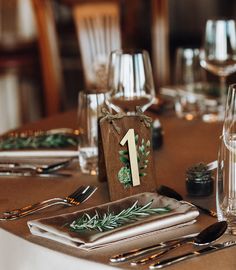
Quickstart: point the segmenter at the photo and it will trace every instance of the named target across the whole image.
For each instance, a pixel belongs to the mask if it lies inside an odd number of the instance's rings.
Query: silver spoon
[[[179,201],[183,200],[183,197],[177,192],[171,188],[164,185],[161,185],[157,190],[158,194],[172,198],[173,198]],[[216,212],[213,211],[191,202],[194,206],[195,206],[200,210],[206,214],[212,217],[217,217],[217,216]]]
[[[186,238],[181,240],[175,244],[170,246],[159,252],[151,255],[145,258],[136,261],[130,262],[132,263],[130,264],[135,266],[145,264],[150,262],[160,257],[174,249],[179,247],[187,243],[188,243],[199,246],[203,245],[207,245],[215,241],[222,236],[225,232],[227,228],[227,222],[225,221],[220,221],[222,222],[217,222],[209,226],[201,231],[197,236]]]

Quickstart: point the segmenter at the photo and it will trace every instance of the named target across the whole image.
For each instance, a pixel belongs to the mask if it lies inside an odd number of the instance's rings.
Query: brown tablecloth
[[[214,195],[204,198],[191,198],[186,195],[185,182],[185,170],[190,166],[201,161],[206,162],[211,162],[217,158],[218,140],[222,127],[222,123],[204,123],[199,120],[189,122],[179,119],[172,115],[160,115],[159,118],[162,124],[164,132],[164,143],[162,148],[155,152],[154,161],[157,176],[156,181],[157,186],[163,184],[167,185],[175,189],[179,192],[188,200],[194,201],[206,207],[215,209]],[[75,168],[73,168],[73,177],[62,179],[19,177],[21,178],[0,178],[0,211],[22,206],[27,204],[56,196],[64,196],[72,191],[81,184],[91,183],[98,186],[98,191],[87,201],[81,205],[79,209],[95,206],[109,201],[107,183],[99,183],[96,177],[91,176],[87,177],[83,175]],[[201,214],[196,223],[187,227],[149,237],[141,238],[125,244],[117,244],[112,248],[101,248],[91,253],[84,251],[79,251],[75,248],[64,245],[35,236],[30,233],[26,223],[30,220],[62,213],[69,213],[78,209],[77,207],[65,208],[60,207],[49,209],[29,217],[14,221],[8,222],[1,222],[0,227],[27,240],[60,252],[76,257],[109,265],[109,257],[114,254],[128,250],[126,249],[141,247],[182,235],[195,232],[208,225],[216,221],[214,218]],[[221,269],[236,269],[236,261],[235,257],[236,247],[232,248],[174,265],[167,269],[206,269],[210,270]],[[53,117],[22,127],[22,129],[33,128],[72,127],[76,127],[76,112],[70,112],[54,117]],[[135,269],[127,264],[122,264],[115,266],[124,269]],[[147,266],[138,268],[147,270]],[[228,235],[223,238],[229,239]]]

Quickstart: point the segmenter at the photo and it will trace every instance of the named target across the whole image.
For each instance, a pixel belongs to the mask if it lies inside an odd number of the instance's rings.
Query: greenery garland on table
[[[72,222],[69,226],[70,230],[76,232],[80,232],[86,230],[94,230],[102,232],[111,230],[122,226],[128,223],[133,222],[150,215],[159,214],[164,214],[170,212],[171,208],[169,206],[154,208],[151,207],[152,201],[142,206],[138,206],[138,200],[132,206],[128,208],[123,210],[117,214],[110,212],[105,213],[101,216],[96,210],[95,215],[91,216],[87,213],[85,213],[80,217]]]
[[[78,143],[78,137],[67,135],[69,134],[61,134],[57,133],[59,134],[41,135],[36,136],[20,137],[14,136],[4,137],[0,139],[0,150],[19,149],[27,149],[46,148],[56,148],[63,147],[76,146]]]

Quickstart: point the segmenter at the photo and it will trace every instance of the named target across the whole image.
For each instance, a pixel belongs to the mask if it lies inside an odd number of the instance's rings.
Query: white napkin
[[[29,228],[32,234],[46,238],[79,248],[88,250],[113,244],[120,241],[130,240],[135,238],[181,227],[194,223],[199,213],[195,206],[185,201],[178,201],[167,197],[161,196],[156,193],[149,193],[147,192],[109,203],[96,207],[79,211],[73,213],[60,215],[36,220],[28,221]],[[96,212],[103,213],[108,211],[116,213],[131,206],[137,199],[140,205],[144,205],[152,200],[153,200],[152,207],[161,207],[168,206],[172,209],[169,213],[151,215],[120,227],[112,230],[103,232],[93,231],[83,231],[79,233],[71,231],[68,226],[72,221],[86,213],[92,215]]]

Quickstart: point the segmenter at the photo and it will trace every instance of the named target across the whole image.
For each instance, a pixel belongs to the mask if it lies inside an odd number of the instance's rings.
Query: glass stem
[[[220,102],[222,106],[225,106],[226,98],[226,76],[220,76]]]

